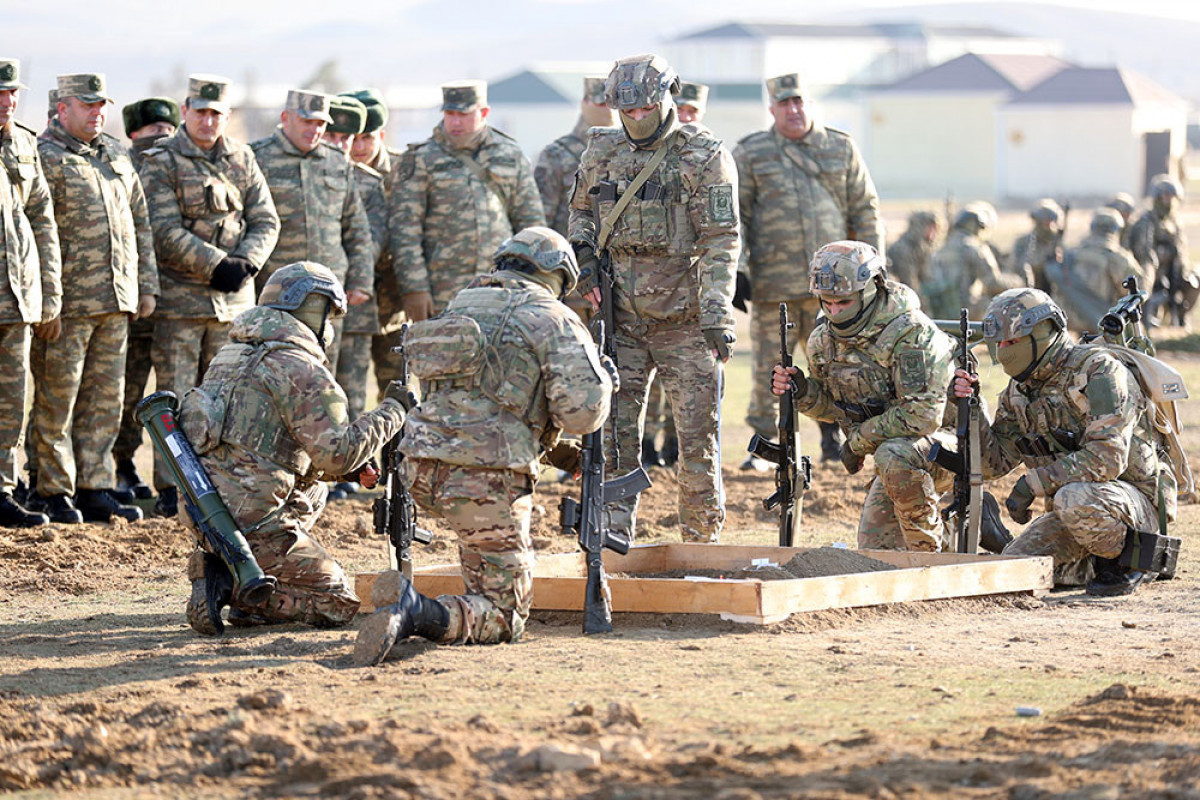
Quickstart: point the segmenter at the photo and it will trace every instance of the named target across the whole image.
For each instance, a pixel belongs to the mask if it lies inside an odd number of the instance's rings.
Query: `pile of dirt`
[[[831,547],[822,547],[798,553],[782,568],[795,577],[808,578],[892,570],[899,569],[896,566],[847,549]]]

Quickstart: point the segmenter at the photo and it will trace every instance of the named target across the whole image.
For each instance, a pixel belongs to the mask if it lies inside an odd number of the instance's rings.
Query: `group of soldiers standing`
[[[1112,553],[1117,535],[1097,534],[1097,512],[1137,528],[1151,511],[1129,494],[1161,471],[1151,452],[1129,461],[1138,391],[1118,364],[1093,362],[1071,349],[1062,310],[1036,287],[1071,269],[1182,276],[1158,280],[1190,308],[1186,247],[1172,212],[1183,192],[1168,178],[1154,184],[1154,206],[1132,229],[1133,261],[1112,265],[1123,224],[1111,210],[1098,212],[1089,242],[1064,258],[1061,209],[1044,202],[1006,270],[981,235],[996,224],[991,206],[972,202],[957,216],[945,246],[935,253],[939,219],[919,211],[886,258],[877,191],[852,137],[811,118],[798,73],[767,80],[772,126],[727,149],[701,122],[708,88],[683,82],[659,55],[619,59],[608,77],[586,79],[579,123],[530,165],[514,140],[488,124],[487,84],[473,80],[443,86],[442,118],[431,137],[400,152],[385,147],[387,107],[375,89],[329,95],[292,89],[272,135],[246,146],[227,137],[229,80],[193,74],[183,105],[153,97],[124,108],[131,149],[102,133],[109,98],[102,74],[60,75],[47,128],[39,137],[12,119],[20,86],[15,60],[0,60],[0,117],[7,291],[0,291],[0,348],[8,411],[0,425],[0,526],[141,517],[132,499],[151,496],[131,461],[140,436],[131,410],[145,388],[147,347],[159,387],[182,397],[181,421],[251,545],[281,581],[268,607],[233,607],[229,622],[343,624],[359,607],[343,573],[309,533],[327,498],[373,485],[379,474],[367,457],[403,429],[404,479],[422,509],[445,519],[458,535],[467,595],[425,599],[403,578],[382,594],[355,653],[361,663],[378,663],[404,635],[459,642],[513,641],[523,630],[532,588],[531,495],[543,459],[569,474],[579,471],[578,437],[613,416],[605,457],[616,473],[665,455],[678,459],[680,533],[686,541],[717,543],[726,517],[719,456],[723,369],[735,342],[733,310],[750,303],[754,384],[747,420],[757,434],[775,435],[775,393],[794,391],[799,409],[822,423],[822,457],[856,473],[873,454],[876,474],[864,509],[860,545],[935,550],[941,541],[938,500],[949,479],[925,458],[945,422],[952,344],[923,311],[985,310],[1005,368],[1023,388],[991,430],[997,475],[1016,464],[1005,439],[1035,433],[1047,417],[1030,411],[1038,392],[1058,398],[1063,359],[1093,379],[1070,424],[1078,423],[1077,470],[1040,463],[1008,501],[1015,518],[1038,496],[1054,499],[1036,548],[1063,561]],[[210,562],[199,551],[190,565],[192,627],[213,634]],[[23,424],[25,370],[34,375],[30,487],[19,495],[15,455]],[[775,340],[781,302],[796,325],[786,347],[804,349],[811,374],[780,371]],[[583,325],[605,299],[611,306],[615,364],[600,355]],[[607,505],[605,528],[635,538],[637,496]],[[162,463],[155,462],[156,511],[174,516],[181,500]],[[364,414],[368,365],[373,362],[383,400]],[[420,404],[401,378],[401,343],[424,395]],[[1087,492],[1058,497],[1079,483],[1103,483],[1100,507]],[[125,422],[113,398],[125,395]],[[751,455],[742,468],[766,469]]]

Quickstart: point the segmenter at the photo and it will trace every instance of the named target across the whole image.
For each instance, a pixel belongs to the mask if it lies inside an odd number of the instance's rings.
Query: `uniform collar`
[[[307,153],[300,151],[287,137],[282,130],[282,125],[276,127],[273,135],[275,139],[284,152],[298,158],[325,158],[322,145],[320,142],[312,150]]]
[[[789,139],[781,134],[776,127],[772,126],[771,131],[777,143],[781,145],[790,145],[822,149],[826,147],[829,137],[827,129],[819,121],[813,120],[809,131],[800,141]]]

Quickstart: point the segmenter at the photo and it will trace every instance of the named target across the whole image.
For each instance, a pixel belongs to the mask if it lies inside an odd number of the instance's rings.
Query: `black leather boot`
[[[1095,575],[1094,579],[1086,585],[1085,591],[1087,595],[1109,597],[1131,595],[1143,583],[1153,580],[1153,574],[1136,570],[1131,570],[1120,565],[1116,559],[1105,559],[1093,556]]]
[[[135,506],[122,504],[107,489],[80,489],[77,494],[77,507],[86,522],[110,522],[115,516],[131,522],[141,520],[143,516],[141,509]]]
[[[139,474],[132,458],[118,460],[116,468],[117,485],[119,489],[131,492],[134,499],[150,499],[154,496],[151,488],[146,484]]]
[[[32,512],[25,508],[14,499],[12,495],[6,492],[0,492],[0,527],[21,528],[38,526],[48,524],[50,520],[45,514]]]
[[[419,594],[407,578],[400,576],[399,600],[395,603],[378,609],[361,627],[357,638],[353,655],[354,663],[359,666],[373,666],[382,662],[398,640],[416,635],[434,641],[441,641],[447,632],[449,624],[449,611],[436,600]]]
[[[74,505],[70,497],[65,494],[58,494],[43,499],[43,508],[50,521],[62,524],[78,524],[83,522],[83,516]]]
[[[173,486],[163,488],[159,493],[159,496],[155,504],[155,514],[160,517],[167,518],[172,518],[178,515],[178,492],[177,488]]]
[[[671,467],[677,465],[679,454],[679,444],[677,436],[668,436],[665,440],[660,452],[661,458],[664,466]]]
[[[642,438],[641,456],[642,466],[646,468],[665,466],[665,462],[653,438]]]

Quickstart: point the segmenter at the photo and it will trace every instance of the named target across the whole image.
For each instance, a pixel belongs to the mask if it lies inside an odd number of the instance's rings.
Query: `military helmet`
[[[1154,177],[1151,181],[1149,193],[1151,197],[1156,199],[1165,194],[1169,194],[1181,200],[1184,196],[1183,188],[1178,181],[1166,174],[1161,174]]]
[[[1061,224],[1063,213],[1061,206],[1055,201],[1049,198],[1042,198],[1030,212],[1030,218],[1036,222]]]
[[[1123,192],[1119,192],[1110,200],[1106,203],[1106,207],[1115,210],[1124,218],[1130,216],[1136,207],[1136,203],[1133,197],[1127,193]]]
[[[885,261],[874,247],[864,242],[850,241],[839,241],[824,245],[814,255],[810,265],[810,293],[817,295],[847,296],[863,290],[873,283],[876,277],[885,274]]]
[[[980,229],[993,229],[997,223],[997,216],[995,210],[989,203],[982,201],[976,201],[967,204],[961,209],[954,221],[954,227],[961,227],[965,222],[974,221]]]
[[[1032,335],[1036,324],[1049,319],[1060,331],[1066,329],[1066,315],[1050,296],[1041,290],[1030,288],[1017,288],[1003,291],[988,304],[982,324],[984,339],[990,344]]]
[[[615,63],[605,82],[605,102],[609,107],[619,110],[626,110],[650,106],[672,98],[672,93],[680,90],[680,78],[663,57],[652,54],[644,54],[621,59]]]
[[[534,226],[523,229],[502,243],[493,256],[494,261],[498,262],[505,257],[518,260],[541,272],[562,272],[564,281],[563,295],[572,291],[577,283],[580,271],[573,248],[563,236],[552,229],[542,226]]]
[[[939,218],[937,214],[928,210],[916,210],[909,215],[908,222],[910,227],[918,230],[923,229],[931,225],[939,225]]]
[[[310,294],[319,294],[329,299],[331,305],[330,309],[332,316],[343,316],[347,310],[347,299],[341,283],[327,267],[316,262],[302,261],[284,266],[274,272],[263,287],[259,296],[258,305],[288,311],[296,311]]]
[[[1091,232],[1107,234],[1119,233],[1124,227],[1125,223],[1124,219],[1118,211],[1112,208],[1102,208],[1097,210],[1094,214],[1090,224]]]

